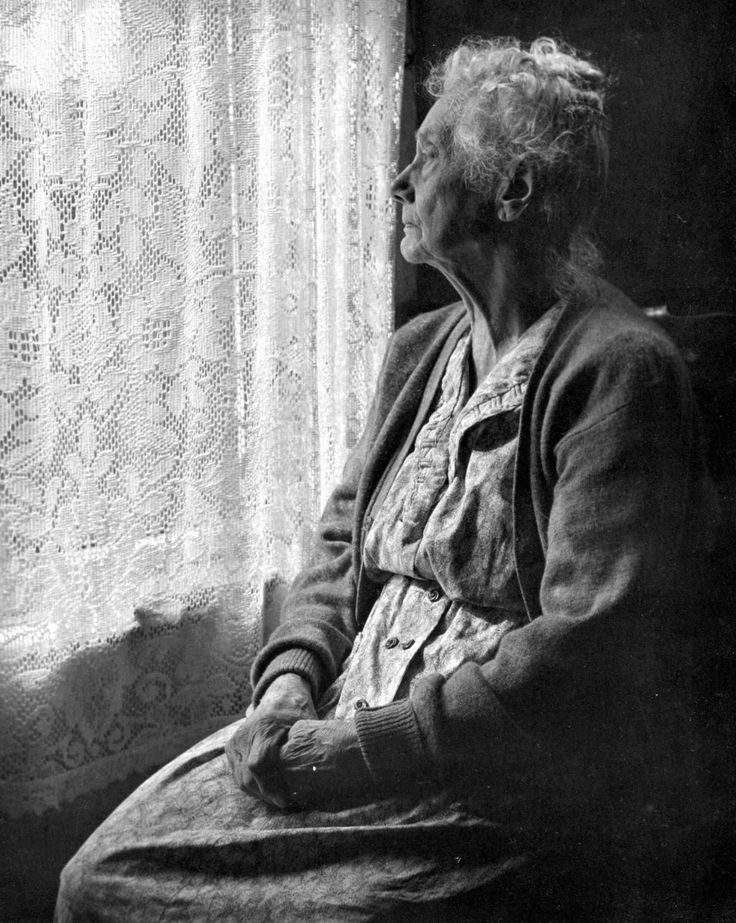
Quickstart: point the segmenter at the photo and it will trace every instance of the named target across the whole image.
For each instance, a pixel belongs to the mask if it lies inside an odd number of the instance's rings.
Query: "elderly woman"
[[[245,720],[210,737],[152,777],[97,831],[63,873],[57,919],[220,920],[648,919],[646,893],[698,809],[697,790],[689,762],[686,701],[681,683],[697,600],[696,563],[708,550],[711,504],[688,377],[675,347],[625,296],[595,276],[597,256],[587,228],[605,177],[607,155],[603,73],[549,38],[524,48],[515,40],[464,42],[428,80],[436,101],[417,134],[416,157],[393,182],[404,225],[403,257],[438,268],[456,288],[460,302],[416,318],[392,338],[366,428],[322,517],[311,566],[296,579],[286,603],[284,620],[253,664],[254,702]],[[656,918],[666,917],[658,895]]]

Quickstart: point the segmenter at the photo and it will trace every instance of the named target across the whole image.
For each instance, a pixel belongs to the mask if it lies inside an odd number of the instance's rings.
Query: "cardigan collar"
[[[450,467],[450,479],[457,463],[463,438],[472,428],[498,414],[516,410],[521,406],[528,381],[534,366],[562,310],[562,303],[558,302],[546,311],[525,331],[513,347],[486,376],[473,394],[468,396],[470,349],[470,335],[466,334],[463,346],[465,353],[461,379],[456,385],[462,406],[453,425],[449,443]]]

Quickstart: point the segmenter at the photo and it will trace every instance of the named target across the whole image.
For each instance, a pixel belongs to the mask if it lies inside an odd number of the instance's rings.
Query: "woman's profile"
[[[219,731],[159,771],[118,808],[64,869],[57,920],[542,920],[645,919],[653,906],[667,919],[669,859],[686,845],[700,805],[697,769],[689,759],[692,730],[684,681],[690,639],[698,630],[698,590],[715,516],[691,385],[678,348],[622,292],[602,280],[591,225],[607,170],[606,78],[600,69],[560,42],[542,37],[527,47],[513,39],[465,41],[433,70],[427,85],[435,100],[416,137],[416,155],[392,184],[403,222],[402,258],[436,267],[457,289],[457,303],[418,316],[393,334],[365,429],[320,520],[310,565],[297,577],[285,602],[283,620],[253,664],[253,704],[242,721]]]

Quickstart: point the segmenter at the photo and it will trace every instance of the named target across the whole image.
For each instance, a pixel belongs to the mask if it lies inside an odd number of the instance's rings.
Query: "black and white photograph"
[[[722,0],[0,0],[0,923],[727,923],[736,917],[736,15]]]

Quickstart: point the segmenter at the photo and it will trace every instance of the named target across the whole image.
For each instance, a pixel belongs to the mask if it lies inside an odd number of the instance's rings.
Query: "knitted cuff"
[[[402,784],[412,781],[428,781],[435,775],[428,760],[412,704],[408,698],[384,706],[357,710],[353,716],[361,750],[374,782],[381,787],[401,788]]]
[[[292,648],[277,655],[270,661],[261,675],[253,691],[253,705],[257,705],[268,687],[277,677],[289,673],[293,673],[299,675],[311,685],[313,702],[317,703],[320,693],[322,674],[320,660],[310,651],[303,648]]]

